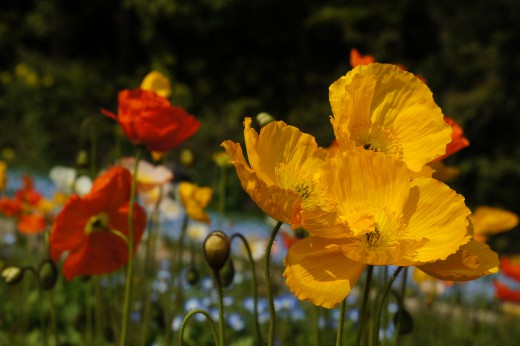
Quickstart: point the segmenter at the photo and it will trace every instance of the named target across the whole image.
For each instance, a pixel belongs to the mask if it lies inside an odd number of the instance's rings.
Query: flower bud
[[[79,151],[76,157],[76,163],[77,167],[82,168],[84,168],[88,166],[89,160],[88,153],[86,150],[82,150],[80,151]]]
[[[409,334],[413,331],[414,327],[413,319],[409,312],[405,309],[401,307],[397,312],[395,312],[393,319],[393,323],[396,328],[398,327],[398,331],[399,335],[405,335]]]
[[[229,287],[233,282],[233,281],[235,274],[235,270],[233,262],[231,258],[228,258],[228,259],[224,265],[220,273],[221,277],[221,283],[223,287]]]
[[[204,254],[205,258],[209,265],[213,270],[218,271],[223,267],[227,260],[229,256],[230,250],[230,241],[228,237],[224,232],[220,231],[214,231],[207,236],[204,242],[203,249]]]
[[[55,285],[57,281],[58,277],[58,272],[57,268],[55,264],[52,260],[48,259],[41,262],[38,271],[38,278],[40,286],[43,290],[51,290]]]
[[[275,119],[273,116],[266,112],[262,112],[258,114],[257,113],[256,119],[260,125],[262,127],[266,125],[275,120]]]
[[[187,273],[186,274],[186,278],[188,282],[191,286],[193,286],[197,284],[199,280],[199,274],[195,267],[190,267]]]
[[[186,149],[186,148],[182,150],[180,154],[180,160],[181,164],[185,167],[190,167],[193,165],[194,161],[194,156],[193,152],[189,149]]]
[[[1,277],[4,282],[9,285],[15,285],[19,283],[23,280],[24,276],[24,269],[20,267],[14,266],[8,266],[3,269],[1,273]]]

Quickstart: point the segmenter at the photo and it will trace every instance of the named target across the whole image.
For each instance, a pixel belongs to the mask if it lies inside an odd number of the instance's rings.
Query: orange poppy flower
[[[373,56],[369,55],[361,55],[359,51],[355,48],[352,48],[350,54],[350,63],[351,67],[355,67],[359,65],[365,65],[370,64],[375,62],[375,58]]]
[[[499,281],[494,279],[493,284],[495,288],[496,296],[499,300],[504,301],[519,303],[520,303],[520,290],[513,290]]]
[[[194,134],[198,130],[200,123],[183,109],[179,107],[172,106],[168,100],[160,96],[154,91],[139,88],[134,90],[124,90],[119,93],[119,108],[117,116],[109,111],[102,109],[102,113],[118,122],[126,136],[136,145],[143,145],[156,152],[166,152],[176,147]]]
[[[462,127],[457,124],[454,119],[445,116],[444,119],[446,123],[452,127],[451,142],[447,145],[445,153],[434,161],[440,161],[466,147],[470,144],[469,140],[463,135],[463,131]]]
[[[63,266],[64,275],[69,281],[78,275],[96,275],[110,273],[125,265],[128,260],[128,246],[126,241],[129,234],[128,223],[128,215],[130,207],[131,181],[132,177],[129,171],[120,167],[114,167],[96,179],[93,185],[91,192],[82,197],[72,195],[56,218],[50,237],[50,251],[52,259],[56,261],[60,258],[63,252],[69,252]],[[146,216],[144,210],[136,203],[133,210],[134,252],[138,245],[146,224]]]
[[[520,256],[515,256],[513,257],[502,257],[500,260],[500,266],[501,272],[505,275],[518,281],[520,281]]]

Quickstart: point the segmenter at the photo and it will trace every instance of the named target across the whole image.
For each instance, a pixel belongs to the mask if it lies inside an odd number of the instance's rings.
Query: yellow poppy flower
[[[142,82],[140,87],[145,90],[150,90],[156,92],[160,96],[166,98],[170,96],[171,92],[171,88],[169,79],[157,71],[152,71],[146,75]]]
[[[327,217],[328,224],[308,223],[305,228],[311,235],[297,242],[289,249],[285,261],[286,267],[284,274],[288,287],[299,298],[327,308],[332,308],[343,300],[358,280],[367,265],[421,266],[433,262],[445,260],[459,251],[462,246],[470,241],[467,216],[471,213],[464,203],[464,198],[439,181],[431,178],[419,178],[411,180],[406,165],[383,154],[370,151],[353,151],[342,153],[331,159],[317,171],[318,183],[335,201],[337,215]],[[485,275],[489,270],[480,266],[481,256],[487,256],[492,252],[471,245],[462,261],[473,269],[481,269],[480,275]],[[488,262],[486,257],[481,262]]]
[[[0,161],[0,192],[1,192],[6,189],[7,183],[7,166],[5,162],[4,161]]]
[[[519,222],[518,215],[510,211],[504,209],[485,206],[479,206],[469,218],[473,225],[475,239],[481,241],[487,241],[487,236],[507,231],[517,226]]]
[[[235,167],[242,186],[263,212],[275,219],[282,222],[288,223],[295,227],[299,226],[301,222],[301,210],[306,211],[308,216],[313,217],[311,210],[321,203],[321,195],[315,189],[314,180],[317,168],[324,164],[327,157],[326,151],[318,147],[314,137],[299,131],[296,127],[290,126],[281,121],[272,122],[262,128],[259,135],[251,126],[252,118],[246,118],[244,122],[244,131],[245,143],[249,164],[245,159],[240,144],[228,140],[224,141],[222,145],[232,160],[231,162]]]
[[[411,172],[419,173],[426,164],[445,153],[447,144],[451,142],[451,127],[444,121],[442,112],[433,100],[432,93],[426,85],[412,74],[392,65],[375,63],[368,65],[359,65],[331,85],[329,89],[329,95],[333,116],[331,120],[339,146],[344,151],[355,148],[379,151],[397,160],[404,161]]]
[[[212,194],[212,189],[208,187],[200,187],[194,184],[187,182],[181,182],[179,185],[179,193],[181,201],[184,206],[186,212],[191,219],[207,223],[210,223],[210,218],[204,210],[211,200]]]

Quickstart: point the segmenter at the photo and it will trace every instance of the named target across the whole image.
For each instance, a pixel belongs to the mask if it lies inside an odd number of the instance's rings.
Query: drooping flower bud
[[[199,274],[196,268],[192,267],[191,266],[186,274],[186,278],[188,282],[191,286],[193,286],[197,284],[199,280]]]
[[[41,262],[38,271],[38,278],[40,286],[43,290],[51,290],[55,285],[57,281],[58,277],[58,272],[57,268],[55,264],[52,260],[48,259]]]
[[[393,318],[393,322],[395,327],[399,329],[398,330],[399,335],[405,335],[409,334],[413,331],[414,327],[413,319],[409,312],[405,309],[405,308],[401,307],[395,313]]]
[[[88,166],[89,160],[88,153],[86,150],[82,150],[80,151],[79,151],[76,157],[76,163],[77,167],[81,168],[85,168]]]
[[[230,241],[228,237],[224,232],[220,231],[214,231],[207,236],[204,242],[203,249],[204,254],[205,258],[209,265],[213,270],[218,271],[223,267],[227,260],[229,256],[230,250]]]
[[[24,276],[24,269],[20,267],[16,266],[8,266],[3,269],[1,273],[1,277],[4,282],[9,285],[15,285],[19,283],[23,280]]]

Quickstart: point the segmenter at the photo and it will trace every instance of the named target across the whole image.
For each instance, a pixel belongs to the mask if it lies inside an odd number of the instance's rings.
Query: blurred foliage
[[[183,145],[194,152],[196,163],[188,172],[198,182],[216,181],[218,174],[210,157],[224,139],[242,140],[242,117],[266,112],[316,136],[320,145],[328,145],[334,137],[329,122],[328,86],[349,70],[348,60],[350,49],[356,46],[362,53],[375,56],[377,61],[401,64],[412,72],[424,76],[446,115],[455,118],[464,128],[472,145],[448,160],[449,164],[460,164],[463,173],[452,186],[465,196],[470,209],[485,204],[507,208],[519,213],[520,177],[519,107],[520,45],[520,3],[514,0],[478,1],[423,1],[401,0],[386,2],[371,0],[277,1],[217,0],[125,0],[121,1],[83,0],[38,0],[28,1],[4,0],[0,6],[0,148],[12,148],[16,156],[11,164],[45,169],[58,163],[72,165],[79,147],[79,124],[89,116],[96,120],[99,165],[113,160],[114,122],[98,113],[100,108],[117,109],[117,91],[126,88],[136,88],[148,70],[157,69],[172,79],[172,102],[185,108],[203,122],[199,133]],[[230,187],[229,208],[241,205],[246,198],[233,174],[227,174]],[[179,153],[173,152],[169,158],[176,161]]]

